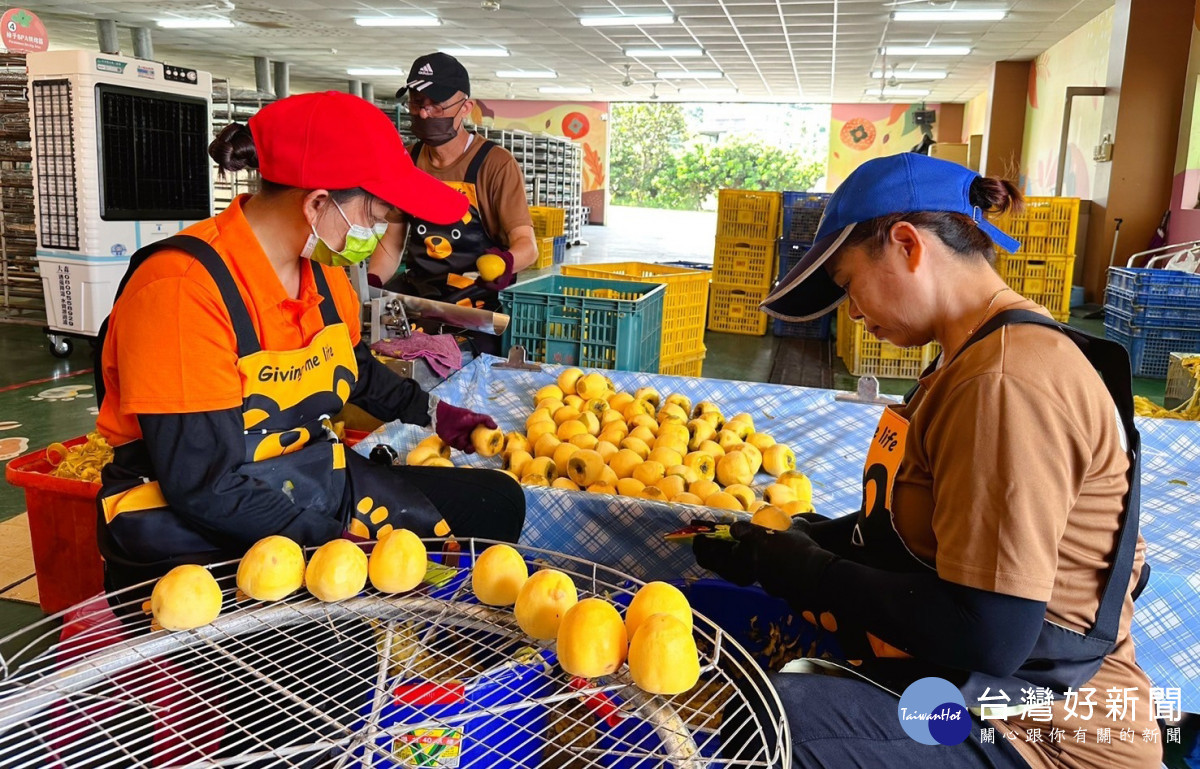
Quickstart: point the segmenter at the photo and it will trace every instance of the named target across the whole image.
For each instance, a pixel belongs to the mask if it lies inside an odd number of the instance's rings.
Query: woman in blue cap
[[[885,408],[864,460],[862,505],[856,514],[832,520],[799,520],[789,531],[775,532],[745,523],[734,524],[732,542],[699,537],[694,544],[698,563],[741,585],[757,582],[815,625],[841,653],[838,664],[807,662],[809,669],[835,670],[839,677],[781,672],[774,679],[788,714],[795,766],[927,767],[931,759],[956,767],[1159,767],[1162,758],[1148,680],[1137,664],[1129,631],[1134,600],[1148,575],[1138,530],[1139,440],[1133,424],[1129,360],[1122,347],[1057,325],[1045,309],[1013,292],[993,269],[996,245],[1015,252],[1020,245],[984,218],[1020,205],[1020,193],[1007,181],[984,178],[958,164],[907,153],[863,163],[830,198],[815,244],[763,303],[765,312],[791,322],[817,318],[847,300],[850,314],[879,338],[907,348],[937,340],[943,350],[902,404]],[[737,725],[748,720],[727,712],[725,742],[736,751]]]

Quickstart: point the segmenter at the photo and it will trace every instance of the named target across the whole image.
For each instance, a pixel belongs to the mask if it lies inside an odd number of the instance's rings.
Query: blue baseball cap
[[[980,174],[958,163],[908,152],[866,161],[849,175],[828,200],[814,243],[762,303],[761,307],[767,314],[786,321],[803,321],[815,319],[836,308],[846,296],[823,267],[859,223],[894,214],[926,211],[959,213],[971,217],[996,245],[1014,254],[1020,247],[1020,243],[994,226],[970,200],[970,187]]]

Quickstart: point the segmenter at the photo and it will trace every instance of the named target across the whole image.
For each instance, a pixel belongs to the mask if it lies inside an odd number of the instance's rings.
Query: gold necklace
[[[987,319],[991,310],[1000,294],[1011,289],[1005,286],[994,293],[991,297],[980,320],[966,333],[968,341]]]

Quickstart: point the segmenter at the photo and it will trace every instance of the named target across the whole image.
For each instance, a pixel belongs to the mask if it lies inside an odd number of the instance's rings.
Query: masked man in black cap
[[[517,272],[535,262],[538,255],[521,169],[509,151],[466,130],[463,122],[473,109],[468,72],[455,58],[440,52],[419,57],[412,65],[406,85],[397,91],[397,99],[406,99],[416,143],[408,149],[417,167],[457,189],[468,198],[470,208],[461,221],[441,226],[411,215],[391,225],[369,264],[369,282],[399,292],[443,301],[469,297],[476,306],[498,309],[498,292],[511,284]],[[495,275],[500,263],[494,259],[481,271],[480,257],[491,254],[503,262],[503,271]],[[463,276],[483,272],[477,279]]]

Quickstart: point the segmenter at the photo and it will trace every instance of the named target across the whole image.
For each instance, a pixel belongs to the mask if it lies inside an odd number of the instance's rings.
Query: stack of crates
[[[917,379],[923,370],[930,364],[940,351],[940,345],[933,341],[921,347],[901,348],[879,339],[869,332],[862,321],[850,319],[848,305],[844,302],[839,306],[837,320],[837,353],[843,360],[850,373],[855,376],[873,376],[883,378]]]
[[[523,346],[533,361],[562,365],[656,373],[659,369],[663,314],[664,285],[550,275],[515,284],[500,292],[499,299],[504,312],[511,317],[503,338],[503,350],[518,345]]]
[[[554,244],[556,239],[552,237],[540,237],[536,239],[538,247],[538,257],[533,266],[536,269],[542,269],[550,267],[554,264]]]
[[[707,270],[648,263],[623,262],[585,265],[564,265],[561,269],[562,275],[566,276],[638,282],[644,284],[660,284],[666,287],[662,317],[661,351],[658,373],[677,376],[700,377],[706,351],[703,342],[710,274]]]
[[[536,239],[561,237],[565,235],[566,210],[559,208],[531,206],[529,209]]]
[[[1121,344],[1129,351],[1133,375],[1141,377],[1166,378],[1171,352],[1189,353],[1200,352],[1200,275],[1167,269],[1113,267],[1109,269],[1105,303],[1105,336]]]
[[[993,218],[993,224],[1022,243],[1017,255],[998,249],[996,267],[1001,276],[1014,291],[1048,309],[1057,321],[1064,322],[1068,320],[1080,205],[1080,198],[1048,197],[1026,197],[1024,211],[1019,214],[1008,213]]]
[[[714,254],[707,328],[714,331],[761,336],[766,333],[768,317],[758,308],[769,292],[776,275],[776,244],[779,229],[780,193],[770,191],[721,189],[718,194],[717,233]]]
[[[827,193],[795,192],[783,192],[782,197],[782,223],[778,245],[778,277],[781,281],[813,244],[827,202],[831,195]],[[829,338],[832,322],[832,312],[816,320],[804,322],[787,322],[780,320],[774,320],[773,331],[775,336],[824,339]]]

